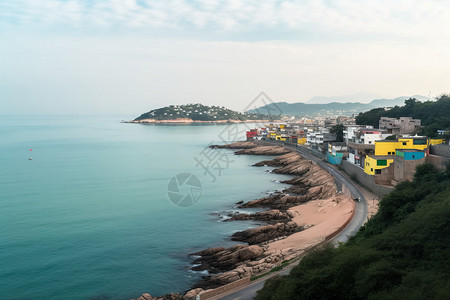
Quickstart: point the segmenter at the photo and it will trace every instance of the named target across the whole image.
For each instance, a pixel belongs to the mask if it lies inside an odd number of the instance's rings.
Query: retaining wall
[[[439,156],[450,159],[450,145],[446,145],[440,144],[442,145],[431,145],[430,148],[430,154]]]
[[[435,166],[438,169],[445,169],[447,164],[449,164],[450,162],[450,158],[447,158],[442,156],[430,155],[432,154],[428,155],[428,162]]]
[[[377,195],[382,195],[380,196],[386,195],[392,191],[393,187],[386,186],[380,185],[375,184],[375,176],[370,175],[365,173],[363,169],[356,165],[343,160],[342,162],[342,166],[344,170],[349,176],[355,176],[359,183],[367,188]]]
[[[224,293],[232,290],[242,286],[247,285],[251,281],[250,277],[246,277],[239,280],[235,281],[231,283],[217,288],[212,290],[208,290],[199,294],[196,299],[197,300],[203,300],[218,296]]]

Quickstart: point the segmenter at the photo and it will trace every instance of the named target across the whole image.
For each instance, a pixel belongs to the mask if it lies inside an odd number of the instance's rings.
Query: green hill
[[[354,102],[345,102],[317,103],[307,103],[299,102],[295,103],[279,102],[269,104],[256,109],[249,110],[248,112],[280,111],[283,115],[296,116],[314,116],[341,115],[348,116],[380,107],[393,107],[397,105],[403,105],[405,101],[408,97],[399,97],[392,99],[375,99],[368,103]],[[415,94],[415,97],[420,100],[426,100],[429,98]],[[333,100],[333,97],[329,98]]]
[[[444,95],[437,99],[437,101],[430,101],[420,102],[413,98],[406,100],[404,106],[397,106],[389,110],[385,110],[384,108],[378,108],[359,114],[356,118],[356,123],[360,125],[371,125],[378,128],[380,117],[390,117],[394,118],[405,117],[411,117],[415,119],[421,119],[421,122],[425,129],[420,133],[430,137],[435,137],[437,134],[437,130],[445,130],[450,129],[450,96]]]
[[[224,107],[214,106],[208,106],[197,103],[198,104],[176,105],[171,105],[166,107],[155,109],[143,114],[134,120],[139,121],[145,119],[168,120],[172,120],[180,118],[188,118],[197,121],[212,121],[235,120],[239,120],[243,121],[250,120],[256,120],[269,119],[269,116],[263,114],[253,113],[242,113],[228,109]]]
[[[257,300],[276,299],[448,299],[450,290],[450,167],[445,171],[439,171],[430,165],[418,166],[413,182],[403,182],[397,185],[394,191],[382,199],[379,211],[349,242],[337,248],[327,247],[307,255],[287,276],[269,279],[262,290],[258,292]]]

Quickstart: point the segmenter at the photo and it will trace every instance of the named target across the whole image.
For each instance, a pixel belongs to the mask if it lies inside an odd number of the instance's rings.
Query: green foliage
[[[336,125],[335,125],[330,129],[330,133],[335,133],[336,135],[336,141],[339,142],[343,142],[343,132],[345,128],[343,124],[338,124]]]
[[[396,140],[396,135],[392,135],[387,137],[386,136],[385,140]]]
[[[326,247],[307,256],[294,268],[288,276],[271,279],[259,293],[255,299],[447,299],[450,291],[450,167],[444,171],[438,171],[431,165],[422,165],[417,168],[414,182],[404,182],[397,185],[394,191],[382,199],[378,213],[347,243],[337,248]]]
[[[405,105],[401,107],[396,106],[390,110],[386,110],[383,108],[378,108],[359,114],[356,118],[356,123],[360,125],[371,125],[378,128],[380,117],[387,117],[395,118],[406,117],[411,117],[415,119],[421,119],[422,125],[424,128],[421,134],[431,137],[437,137],[437,130],[445,130],[450,128],[450,102],[450,96],[444,95],[435,101],[430,101],[420,102],[415,99],[411,99],[405,100]]]
[[[197,121],[212,121],[235,120],[242,120],[240,121],[253,120],[270,119],[270,116],[256,113],[242,113],[221,107],[217,106],[207,106],[196,103],[198,104],[176,105],[170,105],[170,106],[152,110],[142,115],[135,119],[137,121],[145,119],[168,120],[173,120],[179,118],[188,118]]]

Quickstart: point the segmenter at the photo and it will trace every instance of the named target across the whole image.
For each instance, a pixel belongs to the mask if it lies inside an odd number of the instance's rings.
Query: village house
[[[387,133],[394,134],[414,134],[418,132],[421,128],[421,119],[413,119],[410,117],[401,117],[398,119],[395,118],[381,117],[379,121],[379,129],[386,129]]]

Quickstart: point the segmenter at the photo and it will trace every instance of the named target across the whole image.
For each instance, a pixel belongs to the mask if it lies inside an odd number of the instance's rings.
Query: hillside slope
[[[339,97],[315,97],[311,99],[320,103],[312,103],[309,101],[305,103],[301,102],[294,103],[280,102],[272,103],[246,112],[250,112],[281,111],[283,115],[296,116],[312,116],[341,115],[348,116],[380,107],[391,107],[403,105],[408,98],[415,98],[421,101],[425,101],[429,100],[427,97],[419,95],[415,95],[410,97],[403,96],[392,99],[375,99],[368,103],[354,102],[348,102],[339,101],[328,103],[322,103],[328,99],[339,99]]]
[[[450,96],[444,95],[434,101],[429,101],[421,102],[414,99],[405,100],[405,105],[400,107],[399,106],[395,107],[390,110],[386,110],[382,108],[376,108],[356,116],[356,124],[365,125],[371,125],[378,128],[380,117],[387,117],[397,118],[404,117],[411,117],[415,119],[421,119],[421,123],[424,128],[424,130],[420,133],[430,137],[435,137],[437,134],[437,130],[443,130],[450,129]]]
[[[266,115],[255,113],[242,113],[228,109],[224,107],[214,106],[208,106],[197,103],[197,104],[178,105],[174,105],[152,110],[139,116],[135,121],[139,121],[147,119],[164,120],[172,120],[184,118],[196,121],[211,121],[234,120],[239,120],[243,121],[250,120],[257,120],[266,119],[270,118]]]
[[[380,204],[380,211],[348,243],[336,248],[330,247],[314,252],[307,256],[293,269],[289,275],[268,280],[256,298],[260,300],[271,299],[448,299],[450,292],[450,167],[445,172],[438,171],[431,165],[418,166],[414,182],[399,183],[393,192],[383,198]]]

